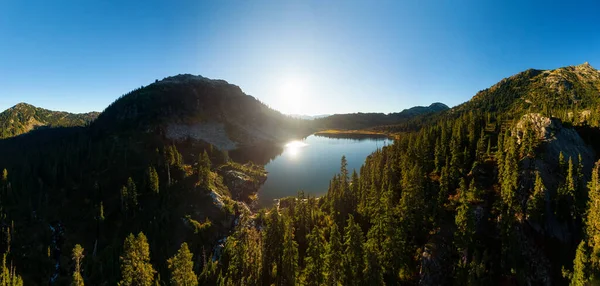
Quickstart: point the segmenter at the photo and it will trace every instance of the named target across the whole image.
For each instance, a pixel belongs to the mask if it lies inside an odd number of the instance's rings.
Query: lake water
[[[330,181],[335,174],[339,173],[341,157],[345,154],[350,174],[354,168],[358,173],[367,156],[379,148],[392,144],[393,140],[386,138],[363,138],[359,139],[335,138],[311,135],[303,140],[293,141],[285,146],[282,153],[266,164],[265,168],[268,173],[268,178],[258,194],[259,206],[267,207],[272,205],[274,199],[290,196],[295,196],[299,190],[314,196],[321,196],[326,194]]]

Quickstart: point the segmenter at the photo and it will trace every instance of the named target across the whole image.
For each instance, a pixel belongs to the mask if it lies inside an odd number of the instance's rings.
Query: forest
[[[247,174],[256,184],[265,173],[261,163],[234,162],[228,152],[204,141],[168,139],[162,129],[165,118],[176,117],[185,122],[198,110],[191,107],[196,100],[216,100],[206,96],[194,97],[188,86],[208,91],[219,90],[217,82],[167,82],[142,88],[120,98],[88,126],[42,129],[16,137],[0,140],[0,251],[3,255],[0,285],[345,285],[550,285],[586,285],[600,282],[600,170],[598,132],[600,127],[599,72],[585,65],[549,71],[527,70],[482,91],[462,105],[375,128],[396,135],[394,143],[369,155],[360,169],[349,171],[345,157],[340,158],[339,173],[331,178],[326,196],[313,197],[301,191],[294,197],[283,198],[273,207],[253,210],[246,203],[253,199],[229,187],[226,174],[233,170]],[[228,113],[210,113],[214,117],[246,111],[225,121],[227,130],[236,130],[243,116],[251,116],[257,125],[284,117],[272,109],[244,110],[263,105],[249,97]],[[291,126],[302,132],[319,129],[310,123],[285,118],[280,124]],[[236,102],[236,88],[220,90],[228,102]],[[556,72],[570,84],[552,86]],[[165,95],[183,94],[179,101]],[[223,106],[224,102],[209,102],[209,106]],[[187,106],[182,112],[176,106]]]

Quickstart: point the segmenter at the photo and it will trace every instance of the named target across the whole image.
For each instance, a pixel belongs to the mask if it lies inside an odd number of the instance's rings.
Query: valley
[[[25,285],[65,284],[72,279],[71,249],[82,247],[87,252],[81,266],[84,279],[92,285],[112,285],[129,278],[122,267],[139,247],[147,248],[142,272],[159,281],[172,271],[171,259],[182,259],[194,265],[186,272],[196,283],[211,285],[281,285],[304,284],[383,285],[410,284],[441,285],[445,282],[500,281],[507,284],[560,284],[594,272],[597,252],[596,202],[600,191],[597,132],[599,127],[600,72],[587,64],[547,71],[530,70],[511,76],[476,94],[471,100],[452,108],[439,103],[391,114],[345,114],[307,120],[290,117],[270,108],[225,81],[190,75],[171,76],[123,95],[92,120],[44,128],[23,128],[18,106],[5,113],[0,124],[11,130],[23,130],[0,141],[0,190],[2,238],[0,246]],[[177,253],[191,253],[183,259]]]

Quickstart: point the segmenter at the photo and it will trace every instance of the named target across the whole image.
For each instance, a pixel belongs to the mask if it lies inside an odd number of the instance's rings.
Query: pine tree
[[[542,179],[539,172],[536,172],[536,175],[533,192],[530,196],[527,202],[527,217],[543,226],[545,219],[545,213],[546,191]]]
[[[6,261],[7,257],[7,256],[6,252],[3,256],[1,269],[0,276],[0,285],[3,286],[23,286],[23,282],[22,277],[16,274],[16,269],[11,266],[10,269],[8,266]]]
[[[203,153],[200,157],[199,155],[198,168],[198,177],[200,185],[204,188],[208,188],[209,186],[211,162],[207,153],[205,149]]]
[[[340,232],[339,232],[337,224],[333,223],[331,227],[329,238],[329,242],[327,246],[326,253],[326,259],[327,285],[338,285],[343,279],[342,256],[343,252]]]
[[[120,189],[121,206],[121,210],[126,213],[129,209],[129,195],[128,190],[126,186],[122,186],[121,191]]]
[[[155,168],[151,166],[147,168],[147,173],[148,189],[150,192],[158,194],[159,192],[159,177],[157,172]]]
[[[76,244],[72,252],[72,258],[74,265],[74,271],[72,277],[71,285],[74,286],[83,286],[84,284],[83,278],[81,274],[81,261],[84,257],[83,253],[84,249],[78,244]]]
[[[314,227],[311,233],[307,237],[308,243],[308,247],[306,251],[306,255],[304,259],[305,268],[302,275],[302,280],[304,285],[323,285],[325,280],[323,271],[325,267],[325,263],[324,258],[325,249],[323,241],[323,237],[320,230]]]
[[[344,249],[344,254],[342,258],[342,264],[344,271],[344,285],[361,285],[362,277],[362,271],[364,267],[364,251],[363,253],[364,236],[360,227],[354,220],[354,216],[350,215],[345,228],[344,243],[343,247]]]
[[[594,276],[600,277],[600,161],[598,161],[593,169],[591,179],[588,184],[589,192],[588,208],[586,224],[586,232],[588,239],[590,268],[593,272]]]
[[[171,258],[167,261],[169,270],[171,274],[171,285],[182,286],[194,286],[198,285],[197,277],[193,270],[194,264],[193,259],[193,255],[190,251],[188,247],[187,243],[183,242],[178,252]]]
[[[276,208],[273,208],[269,213],[266,219],[266,225],[263,232],[262,247],[262,252],[263,258],[262,272],[261,276],[263,281],[263,285],[271,285],[275,280],[275,269],[280,268],[282,264],[283,252],[284,230],[284,223]]]
[[[129,198],[130,203],[132,207],[136,207],[138,204],[138,196],[137,187],[135,183],[131,177],[129,177],[127,181],[127,191]]]
[[[104,213],[104,209],[103,202],[101,201],[99,206],[98,215],[98,220],[101,222],[103,222],[105,219]]]
[[[122,278],[118,285],[121,286],[151,286],[154,281],[154,276],[156,272],[150,262],[150,254],[149,247],[146,236],[141,231],[137,236],[137,237],[131,234],[126,238],[124,245],[124,252],[120,259],[121,261],[121,270]]]
[[[378,251],[378,247],[372,242],[367,242],[364,247],[365,251],[365,255],[364,259],[365,263],[365,266],[362,272],[364,281],[364,285],[371,285],[375,286],[384,285],[383,277],[379,259]]]
[[[589,281],[588,276],[587,263],[588,265],[587,249],[585,241],[581,241],[577,249],[575,258],[573,262],[573,271],[570,283],[571,286],[583,286],[588,285]]]
[[[278,267],[278,275],[280,279],[281,283],[280,285],[296,285],[296,280],[298,268],[298,243],[294,239],[294,229],[292,224],[289,218],[286,218],[283,241],[283,250],[282,263]]]

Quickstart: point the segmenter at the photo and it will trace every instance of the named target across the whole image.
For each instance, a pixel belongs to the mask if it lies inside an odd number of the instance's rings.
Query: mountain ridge
[[[26,103],[21,102],[0,113],[0,139],[17,136],[28,132],[35,129],[51,127],[65,127],[84,126],[96,119],[99,114],[98,112],[76,113],[72,113],[61,111],[55,111],[42,108]]]

